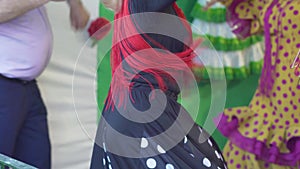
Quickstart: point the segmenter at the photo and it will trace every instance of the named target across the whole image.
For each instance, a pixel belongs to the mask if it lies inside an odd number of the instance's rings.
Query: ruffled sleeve
[[[227,7],[231,5],[234,0],[225,0],[221,2],[223,5]]]
[[[263,29],[261,23],[259,19],[263,12],[266,2],[262,0],[229,0],[231,1],[227,1],[223,4],[227,6],[227,13],[226,15],[227,21],[232,30],[238,37],[243,39],[255,34],[261,33]]]

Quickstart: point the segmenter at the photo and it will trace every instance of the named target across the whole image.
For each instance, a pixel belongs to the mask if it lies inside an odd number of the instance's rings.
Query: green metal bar
[[[5,167],[9,167],[15,169],[38,169],[34,167],[17,160],[9,157],[2,154],[0,154],[0,169],[5,169]]]
[[[1,163],[0,164],[0,169],[4,169],[5,165]]]

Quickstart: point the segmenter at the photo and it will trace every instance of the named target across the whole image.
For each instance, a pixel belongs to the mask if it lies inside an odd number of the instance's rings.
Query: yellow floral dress
[[[265,47],[266,47],[263,72],[260,81],[260,85],[248,107],[239,107],[227,109],[224,112],[218,119],[218,128],[229,140],[224,149],[224,155],[228,164],[228,169],[258,169],[262,168],[283,169],[294,169],[299,168],[300,164],[300,86],[298,83],[299,78],[294,74],[294,70],[290,67],[294,60],[300,48],[300,0],[233,0],[225,2],[227,7],[233,9],[239,18],[250,21],[249,28],[249,34],[264,32],[265,38]],[[236,26],[232,28],[238,29]],[[247,85],[244,89],[247,90]],[[233,2],[235,6],[232,6]]]

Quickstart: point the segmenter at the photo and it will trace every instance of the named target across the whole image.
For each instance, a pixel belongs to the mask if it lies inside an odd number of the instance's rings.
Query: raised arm
[[[176,0],[131,0],[130,3],[130,9],[132,13],[149,12],[161,12],[163,11],[172,5]]]
[[[236,19],[233,23],[238,21],[239,20],[243,20],[249,22],[249,25],[242,25],[244,24],[239,25],[237,24],[237,28],[233,27],[233,30],[239,29],[243,32],[245,28],[245,26],[248,26],[250,30],[249,35],[257,34],[258,33],[262,33],[263,28],[259,18],[261,18],[263,8],[267,5],[265,1],[257,0],[237,0],[232,2],[228,8],[228,12],[231,12],[231,16],[234,16],[231,18]],[[230,22],[231,17],[227,18]]]
[[[266,4],[266,2],[265,1],[257,0],[211,0],[204,9],[206,9],[210,7],[214,4],[218,2],[219,2],[226,6],[227,8],[227,22],[232,29],[232,30],[237,36],[241,38],[245,38],[251,35],[257,34],[262,32],[263,29],[259,19],[261,17],[263,8]]]
[[[208,2],[207,1],[206,7],[205,5],[204,10],[206,10],[211,7],[217,3],[221,3],[226,6],[229,6],[232,2],[234,0],[212,0]]]
[[[132,15],[134,23],[137,27],[137,29],[148,43],[154,48],[159,48],[163,47],[174,53],[182,52],[184,50],[184,46],[183,42],[167,35],[162,35],[159,33],[146,33],[147,35],[146,37],[143,32],[149,32],[150,30],[155,32],[161,30],[166,30],[175,31],[175,29],[170,28],[170,24],[171,26],[176,28],[176,36],[185,37],[188,39],[189,35],[186,28],[182,22],[179,18],[175,19],[177,17],[169,18],[164,15],[161,16],[157,15]],[[172,6],[176,0],[129,0],[129,10],[131,14],[147,12],[151,12],[166,13],[171,14],[175,16],[177,15],[175,10]],[[162,46],[157,46],[158,43]],[[153,41],[157,42],[156,45]]]
[[[0,23],[2,23],[8,21],[17,17],[33,9],[45,4],[51,0],[0,0]]]
[[[86,26],[89,20],[90,15],[89,13],[82,3],[81,0],[67,0],[68,3],[70,7],[70,19],[72,27],[76,30],[84,29]]]

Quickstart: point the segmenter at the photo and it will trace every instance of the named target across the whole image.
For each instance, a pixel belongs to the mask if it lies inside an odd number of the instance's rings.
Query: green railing
[[[38,169],[34,167],[19,161],[11,158],[2,154],[0,154],[0,169],[5,169],[9,168],[16,169]]]

